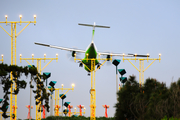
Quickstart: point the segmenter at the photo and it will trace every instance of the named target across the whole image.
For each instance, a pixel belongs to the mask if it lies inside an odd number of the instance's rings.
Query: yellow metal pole
[[[11,23],[11,65],[16,65],[16,23]],[[13,80],[12,71],[10,75],[11,76],[11,80],[14,82],[11,84],[11,88],[10,91],[11,89],[10,100],[10,117],[11,115],[12,116],[14,113],[15,117],[14,119],[11,117],[10,118],[10,120],[13,120],[11,119],[16,120],[16,115],[17,111],[15,108],[13,113],[13,106],[16,107],[17,107],[17,95],[15,95],[14,96],[13,91],[16,90],[16,84]]]
[[[41,102],[39,102],[39,97],[38,99],[37,97],[36,102],[38,102],[40,103],[36,105],[36,120],[41,120]],[[38,73],[42,74],[41,73],[41,59],[37,59],[37,67]],[[41,91],[38,93],[41,94]],[[38,86],[37,84],[37,88],[38,90]]]
[[[11,65],[16,65],[16,40],[17,36],[16,31],[16,24],[19,23],[34,23],[35,25],[36,21],[23,21],[21,20],[22,16],[20,17],[20,21],[7,21],[7,17],[9,16],[5,15],[6,21],[0,21],[0,23],[5,23],[7,25],[8,23],[11,24],[11,35],[1,26],[0,26],[11,38]],[[16,120],[17,115],[15,114],[17,114],[17,110],[15,109],[14,111],[15,117],[14,119],[11,117],[13,113],[13,106],[16,107],[17,107],[17,95],[14,95],[12,94],[15,89],[16,91],[16,85],[14,81],[11,86],[10,92],[11,90],[10,99],[10,120]],[[10,76],[11,80],[13,80],[13,79],[12,72]],[[26,27],[22,29],[18,35],[25,29],[28,25]]]
[[[94,72],[95,68],[95,59],[91,59],[91,85],[90,100],[90,105],[91,111],[90,109],[91,114],[90,112],[91,116],[90,114],[90,120],[96,120],[95,116],[96,118],[96,98],[95,83],[95,70]]]
[[[1,25],[0,27],[11,37],[11,36]]]
[[[34,58],[34,54],[32,54],[32,58],[21,58],[22,56],[20,53],[20,62],[23,60],[25,60],[28,64],[32,66],[27,60],[32,60],[33,63],[35,59],[36,61],[37,59],[37,69],[40,74],[41,74],[42,71],[46,66],[47,68],[47,65],[49,65],[52,60],[56,60],[57,62],[58,58],[58,56],[56,53],[56,58],[44,58],[46,57],[42,58]],[[40,120],[41,118],[41,103],[37,104],[39,105],[36,105],[36,120]],[[44,68],[42,70],[41,68],[41,60],[50,60],[50,62],[48,62],[48,64],[46,64]],[[40,100],[36,99],[37,102],[39,102],[39,101]]]
[[[2,59],[0,59],[1,62],[2,60],[2,64],[4,60],[3,59],[3,54],[1,55]]]
[[[52,97],[55,101],[55,106],[60,104],[59,103],[59,102],[62,97],[66,94],[67,94],[68,91],[71,90],[73,91],[74,89],[74,84],[72,84],[72,88],[63,88],[63,86],[62,84],[62,88],[55,88],[55,97],[56,98]],[[60,98],[59,95],[59,90],[63,90],[61,91],[66,90],[68,90],[64,93],[63,94]],[[63,116],[63,111],[61,112],[62,114]],[[60,111],[58,114],[59,116]],[[56,115],[56,113],[53,114]]]
[[[141,60],[140,58],[139,63],[139,84],[143,85],[144,83],[144,60]]]
[[[74,108],[74,112],[72,112],[71,111],[71,115],[73,113],[74,115],[79,114],[80,114],[80,112],[77,112],[76,113],[76,108]],[[82,113],[85,114],[86,107],[85,109],[84,107],[84,112],[81,112]]]
[[[59,94],[59,90],[55,90],[55,106],[58,105],[59,107],[59,96],[58,98]],[[56,115],[57,115],[57,113],[53,114]]]
[[[55,90],[55,109],[58,104],[59,107],[59,90]],[[59,113],[59,109],[57,110],[55,110],[54,114],[55,116],[59,116],[58,111]]]
[[[76,60],[80,61],[84,66],[86,66],[87,69],[91,72],[91,83],[90,98],[90,120],[96,120],[96,98],[95,83],[95,73],[107,60],[111,60],[112,62],[112,57],[111,55],[110,59],[104,58],[100,58],[100,57],[97,59],[92,58],[88,58],[85,60],[90,61],[91,61],[91,69],[88,69],[88,68],[82,61],[82,59],[76,59],[76,57],[74,57],[74,61],[76,62]],[[98,61],[102,60],[104,61],[96,70],[95,67],[95,60],[99,60]]]

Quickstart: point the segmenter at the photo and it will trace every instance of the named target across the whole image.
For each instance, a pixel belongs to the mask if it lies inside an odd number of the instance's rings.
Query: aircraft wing
[[[131,54],[113,53],[101,52],[97,52],[99,56],[100,55],[104,55],[117,56],[124,57],[122,56],[127,57],[149,57],[149,55],[145,55]],[[68,51],[72,51],[84,53],[87,51],[84,50],[70,48],[61,47],[52,45],[45,44],[41,43],[37,43],[35,42],[36,45],[46,46],[47,47],[59,49]]]
[[[41,43],[37,43],[35,42],[36,45],[46,46],[47,47],[59,49],[69,51],[74,51],[83,53],[87,52],[84,50],[77,49],[69,48],[62,47],[51,45]]]
[[[98,52],[99,55],[104,55],[117,56],[124,57],[122,56],[127,57],[151,57],[149,55],[145,55],[131,54],[126,54],[122,53],[124,54],[120,53],[110,53],[102,52]]]

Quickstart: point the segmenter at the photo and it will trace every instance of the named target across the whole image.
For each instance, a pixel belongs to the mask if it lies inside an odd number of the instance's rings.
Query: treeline
[[[115,120],[160,120],[166,117],[167,119],[172,118],[179,118],[180,120],[180,79],[176,82],[171,83],[170,88],[167,88],[165,83],[161,83],[159,82],[155,79],[150,78],[146,79],[146,80],[143,86],[140,84],[135,80],[135,76],[130,76],[122,89],[117,93],[118,95],[118,102],[115,106],[116,110],[115,115]]]

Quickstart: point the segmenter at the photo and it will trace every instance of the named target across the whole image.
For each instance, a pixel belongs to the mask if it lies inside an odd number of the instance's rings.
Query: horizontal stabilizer
[[[108,28],[111,28],[109,26],[105,26],[97,25],[93,24],[95,25],[88,24],[84,24],[78,23],[78,25],[86,26],[93,27]]]

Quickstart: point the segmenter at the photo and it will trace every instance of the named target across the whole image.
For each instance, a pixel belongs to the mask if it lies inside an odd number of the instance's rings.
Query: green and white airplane
[[[123,54],[116,53],[118,54],[103,52],[98,52],[96,47],[94,43],[94,39],[95,27],[104,28],[110,28],[109,26],[105,26],[97,25],[96,26],[95,21],[93,25],[89,24],[81,24],[79,23],[78,25],[93,27],[92,36],[92,40],[90,44],[87,48],[86,50],[82,50],[78,49],[68,48],[62,47],[51,45],[40,43],[36,43],[35,41],[35,44],[44,46],[52,48],[60,49],[62,50],[71,51],[72,53],[72,57],[74,57],[77,55],[75,54],[79,52],[81,53],[85,53],[85,55],[84,59],[82,59],[79,66],[82,67],[84,63],[85,65],[84,67],[86,71],[90,72],[91,68],[91,60],[87,60],[87,58],[90,59],[95,59],[95,66],[96,64],[97,68],[99,68],[101,64],[100,63],[97,59],[97,55],[106,55],[107,60],[109,61],[112,56],[129,57],[149,57],[149,55],[143,55],[131,54],[127,54],[127,55],[123,53]]]

